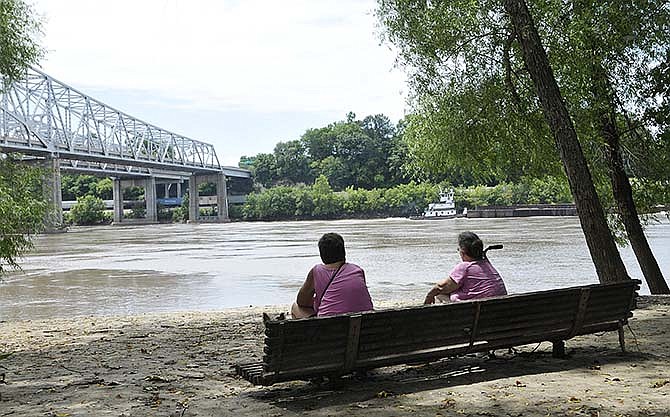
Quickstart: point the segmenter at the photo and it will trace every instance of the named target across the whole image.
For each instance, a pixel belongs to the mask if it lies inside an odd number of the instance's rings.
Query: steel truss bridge
[[[0,152],[8,153],[17,152],[30,157],[58,160],[58,169],[113,177],[118,179],[129,178],[162,178],[183,180],[197,176],[216,175],[249,178],[251,172],[239,168],[221,166],[213,145],[185,137],[140,120],[103,103],[32,67],[26,73],[25,77],[5,87],[0,96]]]

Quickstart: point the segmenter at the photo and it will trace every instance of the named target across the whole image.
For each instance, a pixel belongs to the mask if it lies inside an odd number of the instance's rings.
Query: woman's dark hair
[[[476,260],[480,260],[483,259],[483,242],[475,233],[467,231],[459,234],[458,239],[458,243],[459,247],[464,251],[466,255]]]
[[[343,237],[336,233],[327,233],[322,236],[318,242],[318,246],[321,259],[324,264],[329,264],[341,261],[345,262],[345,250]]]

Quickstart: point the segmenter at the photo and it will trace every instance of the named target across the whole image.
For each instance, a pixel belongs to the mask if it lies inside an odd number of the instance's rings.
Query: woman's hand
[[[435,285],[428,293],[424,301],[424,305],[431,304],[435,304],[435,298],[438,294],[447,295],[458,289],[459,285],[450,277],[449,277],[444,280],[435,284]]]

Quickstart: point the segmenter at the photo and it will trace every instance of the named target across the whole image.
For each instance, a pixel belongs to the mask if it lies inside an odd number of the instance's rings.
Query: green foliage
[[[43,223],[47,210],[47,204],[42,193],[41,186],[43,170],[20,163],[16,157],[0,154],[0,275],[8,268],[18,268],[17,259],[33,246],[31,240],[33,235],[40,232],[43,228]]]
[[[334,193],[327,179],[324,175],[320,175],[316,180],[311,190],[311,195],[314,206],[312,213],[312,216],[318,218],[333,218],[342,212],[342,201]]]
[[[559,177],[561,167],[543,119],[543,112],[519,45],[519,36],[500,2],[459,0],[444,2],[427,2],[412,0],[378,0],[377,16],[385,31],[386,39],[399,50],[401,64],[407,68],[413,92],[414,115],[409,117],[405,135],[409,147],[410,165],[434,175],[463,171],[473,176],[477,182],[502,182],[490,193],[485,187],[473,190],[471,203],[494,202],[498,204],[515,200],[515,193],[521,192],[528,203],[567,200],[563,179],[552,183],[522,180],[525,190],[509,189],[503,182],[518,182],[524,177]],[[582,185],[593,178],[602,206],[613,211],[615,198],[621,205],[627,198],[624,186],[611,187],[618,167],[623,166],[628,176],[638,178],[632,185],[637,205],[665,199],[662,189],[650,186],[643,191],[636,185],[662,183],[670,177],[670,137],[668,133],[670,78],[670,6],[667,0],[592,0],[582,1],[544,0],[527,3],[554,72],[591,170],[591,178],[580,178]],[[610,229],[622,243],[623,228],[618,214],[608,217]],[[629,215],[627,225],[638,220]]]
[[[145,199],[144,198],[144,188],[139,186],[133,186],[125,188],[124,187],[123,194],[123,199],[126,200],[136,201]]]
[[[349,187],[370,189],[377,187],[387,187],[407,182],[407,176],[403,168],[406,158],[407,148],[400,138],[398,128],[384,115],[367,116],[362,120],[356,120],[355,114],[348,113],[346,120],[333,123],[325,127],[307,130],[300,139],[277,143],[273,154],[259,154],[253,157],[242,157],[239,164],[250,168],[257,184],[267,188],[278,185],[311,184],[320,175],[324,175],[335,192]]]
[[[239,204],[231,204],[228,206],[229,218],[232,220],[238,220],[243,218],[243,205]]]
[[[455,198],[458,208],[468,207],[470,208],[484,206],[505,206],[523,204],[552,204],[569,203],[573,201],[566,177],[555,177],[549,176],[542,179],[529,177],[525,177],[517,183],[501,183],[494,186],[484,186],[456,187],[455,192]]]
[[[201,207],[199,210],[199,215],[202,217],[214,217],[218,215],[218,211],[217,207]]]
[[[113,197],[113,183],[111,179],[107,178],[100,178],[89,175],[67,174],[61,176],[62,199],[65,201],[76,201],[78,197],[88,196],[88,195],[100,198],[103,200],[111,200]]]
[[[211,182],[206,182],[208,183],[201,183],[198,187],[198,192],[200,196],[213,196],[217,195],[216,184]]]
[[[181,205],[173,210],[172,215],[172,220],[175,222],[186,222],[189,218],[189,195],[188,193],[183,196]]]
[[[437,201],[440,189],[451,187],[447,184],[415,183],[414,181],[387,189],[366,189],[350,187],[335,193],[324,176],[319,176],[311,187],[302,185],[294,187],[281,186],[250,194],[242,209],[242,218],[249,220],[274,220],[316,218],[327,219],[365,217],[404,217],[421,214],[427,207],[429,203]],[[562,177],[548,177],[544,179],[525,178],[518,183],[501,183],[495,186],[472,186],[455,188],[455,197],[457,208],[497,205],[568,203],[572,202],[567,181]]]
[[[44,50],[38,42],[42,34],[41,29],[41,21],[36,18],[37,14],[28,4],[21,0],[1,0],[0,5],[0,73],[6,77],[5,82],[9,82],[20,78],[27,67],[37,63],[44,54]]]
[[[124,217],[131,219],[142,219],[146,217],[146,207],[144,202],[136,202],[131,204],[130,209],[130,213],[126,213]]]
[[[0,154],[0,275],[8,268],[18,268],[17,259],[32,247],[31,236],[43,229],[43,222],[48,209],[40,188],[42,172],[38,169],[30,168],[18,163],[13,157]],[[3,84],[0,88],[4,88],[8,83],[21,78],[27,67],[37,63],[44,53],[44,49],[38,44],[41,33],[41,24],[32,8],[21,0],[1,0],[0,5],[0,74]]]
[[[157,204],[157,221],[162,222],[168,222],[172,221],[173,217],[173,214],[169,207],[167,207],[161,204]]]
[[[92,225],[106,223],[110,220],[105,212],[106,208],[103,200],[97,197],[91,195],[87,195],[82,197],[77,198],[77,203],[71,208],[69,218],[74,224],[81,225]]]
[[[109,178],[103,178],[96,183],[95,190],[95,195],[100,198],[104,200],[113,200],[113,181]]]
[[[409,184],[402,184],[387,190],[384,194],[384,199],[386,203],[386,212],[392,216],[400,216],[417,215],[421,214],[430,203],[436,201],[438,194],[438,187],[428,183],[417,184],[411,181]]]

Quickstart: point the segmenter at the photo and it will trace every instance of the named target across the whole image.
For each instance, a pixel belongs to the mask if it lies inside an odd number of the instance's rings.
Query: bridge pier
[[[144,182],[146,213],[145,217],[147,222],[153,223],[157,223],[157,208],[156,185],[156,181],[155,177],[148,177]]]
[[[113,178],[113,224],[117,225],[125,223],[140,224],[148,224],[157,223],[157,208],[156,181],[155,176],[140,180],[131,179],[125,180],[118,178]],[[124,206],[123,193],[125,185],[136,186],[142,186],[144,189],[145,211],[145,219],[124,219]]]
[[[200,175],[194,174],[189,177],[189,222],[195,223],[206,222],[226,222],[230,221],[229,217],[228,208],[227,192],[226,177],[224,173],[210,175]],[[217,216],[213,217],[206,217],[200,216],[200,197],[198,187],[204,183],[212,183],[216,184],[217,193],[216,197],[217,207]]]
[[[113,224],[121,224],[123,217],[123,193],[122,180],[118,178],[113,178]]]
[[[47,205],[44,222],[46,231],[49,232],[60,231],[64,229],[62,206],[61,173],[60,175],[60,160],[56,157],[48,156],[44,160],[43,167],[45,171],[42,188]]]

